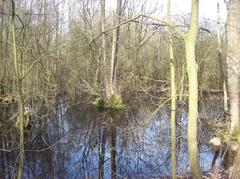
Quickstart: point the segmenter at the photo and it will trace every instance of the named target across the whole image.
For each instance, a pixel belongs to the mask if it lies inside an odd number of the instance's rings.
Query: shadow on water
[[[166,106],[162,108],[156,115],[152,116],[153,107],[150,105],[130,107],[114,114],[113,112],[98,112],[94,105],[82,104],[69,106],[64,99],[60,99],[54,112],[39,121],[35,115],[36,121],[31,133],[27,135],[25,144],[26,154],[24,164],[24,178],[104,178],[158,178],[171,175],[171,157],[170,124],[170,109]],[[12,178],[16,172],[18,153],[18,141],[17,132],[12,123],[5,119],[10,118],[11,111],[8,109],[1,109],[1,132],[0,145],[0,178]],[[187,117],[187,113],[183,110],[177,112],[177,171],[179,175],[184,175],[190,173],[188,165],[188,153],[186,137]],[[213,155],[208,145],[208,140],[211,134],[203,123],[200,123],[199,128],[200,163],[203,171],[208,171],[211,167],[211,162]],[[212,115],[211,111],[207,112]]]

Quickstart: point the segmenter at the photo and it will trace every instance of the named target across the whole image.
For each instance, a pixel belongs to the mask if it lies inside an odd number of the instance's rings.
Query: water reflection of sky
[[[169,117],[170,113],[169,109],[164,108],[155,116],[150,119],[151,111],[144,107],[142,107],[137,109],[124,111],[126,112],[121,115],[121,121],[116,124],[117,132],[117,143],[116,145],[117,157],[116,161],[117,165],[117,172],[119,176],[130,178],[133,177],[140,177],[144,178],[171,175],[171,158],[170,125]],[[98,145],[96,144],[98,141],[98,127],[95,123],[98,114],[94,115],[95,111],[87,111],[93,114],[90,115],[85,114],[80,105],[77,109],[79,114],[76,116],[70,114],[65,120],[65,130],[71,132],[67,142],[75,144],[68,151],[65,171],[67,172],[69,177],[97,177],[98,173]],[[179,137],[177,149],[177,170],[179,174],[190,173],[188,165],[188,156],[186,136],[187,118],[186,112],[177,116],[181,124],[177,129],[177,136]],[[200,145],[200,162],[203,171],[209,171],[213,154],[210,150],[206,142]],[[105,158],[105,177],[110,178],[110,134],[107,134],[107,138]],[[78,127],[74,128],[74,123],[79,123]],[[84,121],[79,120],[84,116],[86,117]],[[203,136],[207,138],[209,136]]]
[[[66,110],[68,105],[61,99],[56,111],[56,114],[49,118],[39,138],[33,139],[29,144],[29,148],[33,148],[39,145],[40,150],[47,143],[51,148],[43,152],[26,152],[25,171],[25,178],[98,178],[100,137],[99,137],[103,130],[102,126],[105,126],[106,134],[106,144],[105,157],[104,174],[105,178],[110,178],[111,174],[111,157],[110,153],[111,149],[111,139],[109,121],[106,113],[100,113],[92,106],[83,104],[71,107]],[[162,108],[155,116],[151,117],[152,113],[149,107],[135,107],[124,110],[114,124],[116,128],[116,158],[117,174],[118,178],[158,178],[171,175],[171,156],[170,125],[170,111],[168,107]],[[190,173],[188,165],[188,155],[186,135],[187,119],[187,115],[185,111],[177,113],[177,171],[179,175],[183,174]],[[199,138],[201,143],[199,145],[201,167],[204,172],[210,169],[213,155],[207,143],[210,134],[202,123],[199,128]]]

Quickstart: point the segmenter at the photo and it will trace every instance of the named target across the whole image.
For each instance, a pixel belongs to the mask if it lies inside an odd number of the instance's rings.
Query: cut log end
[[[215,137],[209,140],[209,144],[211,148],[213,151],[217,151],[221,149],[221,143],[222,145],[221,140],[221,139],[217,137]]]

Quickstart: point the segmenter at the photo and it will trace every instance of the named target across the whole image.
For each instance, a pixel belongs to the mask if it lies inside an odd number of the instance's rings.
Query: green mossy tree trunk
[[[20,150],[18,164],[18,173],[17,178],[20,179],[22,178],[23,172],[24,153],[24,103],[22,87],[22,80],[19,71],[19,65],[17,59],[17,47],[16,42],[15,23],[15,4],[14,0],[12,0],[12,41],[13,57],[15,73],[15,77],[17,84],[18,103],[19,123],[20,142],[19,147]]]

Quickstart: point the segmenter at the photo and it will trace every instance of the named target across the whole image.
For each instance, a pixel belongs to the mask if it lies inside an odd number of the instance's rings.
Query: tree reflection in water
[[[55,111],[42,117],[37,116],[33,117],[35,122],[31,134],[28,134],[25,145],[26,149],[26,157],[24,163],[24,178],[125,178],[143,178],[167,176],[171,176],[171,157],[170,124],[170,111],[167,106],[161,109],[155,116],[151,117],[152,111],[148,105],[144,106],[130,107],[114,115],[109,112],[98,112],[94,106],[83,104],[73,106],[68,108],[64,100],[60,100]],[[1,146],[0,157],[0,178],[11,178],[15,175],[17,163],[18,151],[17,131],[12,125],[12,120],[5,120],[10,118],[12,113],[10,108],[1,108],[1,135],[0,142]],[[177,116],[177,174],[184,174],[189,173],[186,135],[187,117],[185,111],[178,111]],[[208,146],[209,132],[205,126],[201,124],[199,130],[200,152],[201,166],[203,171],[209,170],[211,166],[211,160],[213,155]]]

